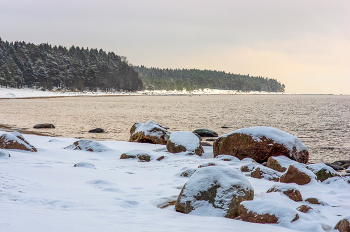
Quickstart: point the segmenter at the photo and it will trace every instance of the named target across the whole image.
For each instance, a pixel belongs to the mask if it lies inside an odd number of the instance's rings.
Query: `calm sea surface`
[[[148,120],[156,122],[165,127],[169,127],[171,132],[182,130],[190,131],[200,128],[212,129],[221,135],[240,128],[255,126],[271,126],[297,136],[309,149],[311,162],[329,162],[341,159],[350,159],[350,96],[316,95],[204,95],[201,96],[133,96],[111,97],[80,97],[29,99],[10,99],[0,100],[0,124],[5,124],[33,131],[42,132],[55,136],[73,137],[100,140],[116,140],[127,141],[129,137],[129,131],[134,122],[144,122]],[[51,123],[55,125],[56,129],[45,129],[39,130],[31,129],[37,123]],[[92,134],[87,131],[98,127],[102,128],[108,133],[100,134]],[[220,127],[231,127],[224,129]]]

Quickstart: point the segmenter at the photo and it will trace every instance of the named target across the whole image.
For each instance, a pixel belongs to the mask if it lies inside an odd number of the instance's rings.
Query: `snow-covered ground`
[[[312,205],[305,202],[295,202],[277,192],[265,193],[277,182],[247,177],[255,192],[254,200],[258,201],[275,202],[294,211],[304,203],[314,208],[307,213],[298,212],[300,218],[294,222],[274,225],[250,223],[222,217],[203,216],[194,211],[189,214],[176,213],[173,205],[166,207],[167,202],[174,201],[189,178],[180,176],[182,172],[188,169],[196,169],[199,165],[213,162],[217,165],[239,170],[246,162],[235,159],[228,161],[213,158],[212,147],[204,147],[205,151],[202,157],[168,153],[165,145],[160,145],[110,141],[100,141],[107,148],[100,152],[64,149],[78,140],[73,138],[64,138],[44,137],[33,135],[23,135],[39,152],[29,152],[18,150],[6,150],[12,157],[0,156],[0,231],[26,231],[45,232],[80,231],[84,232],[93,231],[185,231],[233,231],[237,232],[256,231],[276,232],[293,231],[331,231],[339,220],[350,215],[350,185],[339,177],[333,178],[333,181],[315,182],[301,186],[289,183],[301,192],[303,199],[314,197],[325,203],[324,205]],[[120,159],[121,154],[134,150],[142,150],[153,156],[150,162],[139,162],[135,159]],[[166,156],[161,161],[156,160],[161,156]],[[7,132],[0,131],[0,135]]]
[[[0,87],[0,98],[19,98],[42,97],[47,97],[80,96],[98,96],[107,95],[111,96],[116,95],[114,96],[125,95],[201,95],[206,94],[210,95],[223,94],[283,94],[281,93],[255,92],[243,92],[232,90],[226,90],[208,89],[189,91],[183,90],[185,91],[181,91],[173,90],[175,91],[157,90],[152,91],[144,90],[146,91],[128,92],[91,92],[87,91],[81,92],[54,91],[45,91],[28,88],[23,88],[19,89],[15,88],[8,88]]]

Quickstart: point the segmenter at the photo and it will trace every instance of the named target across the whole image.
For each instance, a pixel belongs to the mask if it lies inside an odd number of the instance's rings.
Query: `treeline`
[[[256,77],[247,75],[233,74],[222,71],[203,70],[193,69],[170,69],[148,68],[141,66],[134,66],[134,69],[140,73],[145,89],[152,90],[181,90],[185,89],[189,91],[196,89],[202,89],[206,88],[215,89],[246,91],[285,92],[285,85],[276,80],[262,77]]]
[[[0,39],[0,86],[5,86],[19,88],[24,86],[41,88],[50,90],[55,87],[59,89],[76,90],[88,90],[95,91],[98,89],[105,91],[121,90],[128,91],[142,90],[143,83],[139,76],[139,74],[127,61],[125,57],[118,56],[112,52],[107,53],[101,49],[86,49],[73,46],[68,49],[61,46],[52,46],[46,43],[38,45],[22,42],[5,42]]]

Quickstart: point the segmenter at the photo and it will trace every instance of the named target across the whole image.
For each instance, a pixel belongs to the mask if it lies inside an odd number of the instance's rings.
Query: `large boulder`
[[[240,129],[221,136],[214,142],[213,147],[214,157],[221,154],[225,154],[235,156],[241,159],[248,157],[252,158],[260,163],[266,162],[269,157],[282,155],[302,163],[308,163],[309,155],[307,148],[297,137],[272,127],[258,126],[254,127]]]
[[[321,163],[317,163],[315,164],[311,164],[307,165],[307,168],[310,170],[316,175],[317,179],[321,181],[322,182],[328,179],[329,178],[337,176],[340,177],[339,173],[337,172],[331,167],[325,164]]]
[[[285,183],[295,183],[299,185],[304,185],[309,183],[313,180],[316,180],[316,175],[312,172],[301,165],[290,165],[288,169],[280,178],[280,182]]]
[[[171,133],[170,137],[167,143],[167,150],[172,153],[187,152],[193,152],[199,156],[201,156],[204,151],[203,147],[201,146],[200,141],[197,136],[190,132],[184,131],[177,131],[179,132],[175,132]]]
[[[195,130],[191,133],[195,133],[202,137],[218,137],[218,136],[217,132],[213,131],[214,130],[204,129],[197,129]]]
[[[302,196],[299,190],[292,186],[287,184],[276,184],[270,188],[266,193],[277,192],[288,197],[289,198],[294,201],[302,201]]]
[[[90,140],[83,139],[75,142],[71,145],[64,148],[64,149],[79,150],[87,151],[92,152],[102,152],[112,150],[98,142]]]
[[[248,180],[240,171],[230,168],[216,166],[199,169],[193,174],[184,186],[178,197],[175,207],[176,210],[183,213],[199,212],[203,215],[210,215],[215,214],[215,216],[224,216],[230,218],[234,218],[238,216],[239,212],[239,205],[242,201],[249,200],[253,200],[254,196],[254,190]]]
[[[297,220],[299,217],[298,213],[294,210],[285,206],[283,206],[279,203],[271,201],[259,200],[255,200],[253,201],[245,201],[241,202],[239,209],[240,217],[243,221],[258,223],[288,223]]]
[[[37,149],[26,140],[20,133],[16,132],[11,132],[13,133],[5,133],[0,136],[0,148],[5,149],[15,149],[29,151],[33,152],[37,152]]]
[[[285,156],[275,156],[273,157],[269,157],[267,163],[267,167],[268,167],[277,171],[281,172],[285,172],[291,164],[296,164],[296,161],[294,161]]]
[[[129,141],[130,142],[137,142],[146,143],[161,144],[166,145],[168,140],[170,136],[170,132],[169,132],[163,127],[151,121],[147,121],[146,123],[135,123],[130,130],[130,134],[131,134]]]
[[[346,218],[345,218],[339,221],[336,225],[334,229],[338,230],[340,232],[350,232],[350,217]]]

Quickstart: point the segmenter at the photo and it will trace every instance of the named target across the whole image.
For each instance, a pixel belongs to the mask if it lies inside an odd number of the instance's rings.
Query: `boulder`
[[[302,163],[308,163],[309,155],[307,147],[296,137],[292,135],[272,127],[259,126],[257,127],[253,127],[240,129],[221,136],[217,138],[213,145],[214,157],[221,154],[225,154],[235,156],[241,159],[248,157],[252,158],[260,163],[266,162],[269,157],[282,155]]]
[[[258,223],[289,223],[294,221],[298,219],[299,217],[298,213],[294,210],[288,207],[283,206],[279,203],[271,201],[259,200],[252,201],[244,201],[240,203],[239,210],[240,218],[244,221]]]
[[[4,150],[0,150],[0,158],[5,158],[5,159],[10,157],[10,156],[9,152],[8,152]]]
[[[167,143],[167,149],[170,153],[189,152],[193,152],[199,156],[202,156],[202,153],[204,153],[204,150],[200,143],[200,142],[197,136],[190,132],[184,131],[177,131],[179,132],[175,132],[171,133],[170,137]]]
[[[327,165],[333,168],[334,170],[339,171],[345,170],[345,168],[341,166],[329,163],[324,163]]]
[[[339,221],[336,225],[334,229],[338,230],[340,232],[350,232],[350,217],[346,218],[345,218]]]
[[[310,209],[311,211],[312,207],[306,205],[302,205],[296,209],[299,211],[305,213],[309,212]]]
[[[202,137],[218,137],[218,136],[217,132],[213,131],[214,130],[204,129],[197,129],[195,130],[191,133],[195,133]]]
[[[259,179],[263,179],[270,180],[278,182],[282,174],[274,170],[261,165],[256,165],[251,172],[251,177]]]
[[[288,169],[280,178],[280,182],[285,183],[295,183],[299,185],[304,185],[309,183],[313,180],[316,180],[316,177],[314,173],[300,165],[290,165]]]
[[[256,165],[257,164],[252,163],[250,164],[249,164],[241,166],[240,170],[243,172],[251,172],[254,168]]]
[[[175,205],[175,209],[180,212],[187,213],[199,211],[201,215],[224,216],[230,218],[234,218],[238,216],[239,212],[238,208],[240,203],[245,200],[252,200],[254,197],[254,190],[248,180],[240,171],[230,168],[218,166],[208,167],[199,169],[194,173],[181,190]],[[215,211],[215,215],[211,214]]]
[[[137,158],[139,162],[147,162],[151,161],[152,155],[147,152],[148,151],[138,150],[135,150],[131,151],[124,153],[120,156],[120,159],[135,159]]]
[[[20,133],[16,132],[11,132],[13,133],[5,133],[0,136],[0,148],[5,149],[15,149],[29,151],[33,152],[37,152],[37,149],[26,140]]]
[[[322,182],[329,178],[337,176],[339,177],[340,175],[331,167],[325,164],[321,163],[315,163],[317,164],[313,164],[307,165],[307,168],[313,172],[316,175],[317,179],[321,181]]]
[[[46,123],[42,124],[37,124],[34,126],[33,127],[33,128],[38,129],[50,128],[54,128],[56,127],[52,124]]]
[[[272,157],[269,157],[266,166],[277,171],[281,172],[285,172],[291,164],[295,164],[297,162],[295,161],[294,161],[285,156],[276,156]]]
[[[292,200],[297,202],[298,201],[302,201],[302,196],[299,190],[292,186],[285,184],[274,184],[266,193],[277,192],[288,197]]]
[[[131,134],[129,141],[130,142],[152,143],[155,144],[163,144],[163,145],[167,144],[170,134],[165,128],[151,121],[147,121],[146,123],[135,123],[130,130],[130,134]]]
[[[83,139],[75,142],[71,145],[64,148],[64,149],[79,150],[87,151],[92,152],[102,152],[112,150],[98,142],[90,140]]]
[[[87,131],[90,133],[105,133],[104,129],[100,128],[96,128],[91,130]]]
[[[350,160],[338,160],[340,161],[336,161],[330,164],[340,166],[346,169],[350,167]]]

